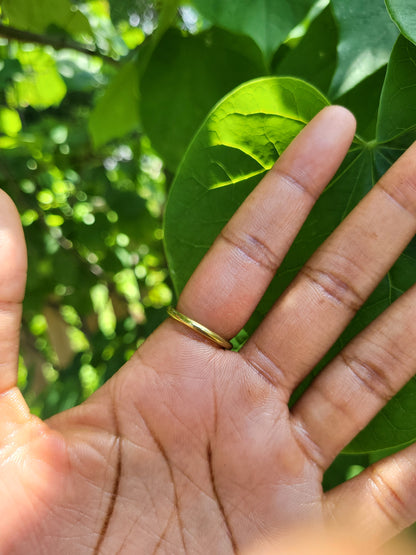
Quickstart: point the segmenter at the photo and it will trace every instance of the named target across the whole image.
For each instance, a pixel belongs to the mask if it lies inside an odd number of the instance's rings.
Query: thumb
[[[27,261],[25,241],[19,215],[15,206],[10,198],[4,191],[0,190],[0,394],[10,389],[16,385],[17,377],[21,313],[21,308],[26,283]]]

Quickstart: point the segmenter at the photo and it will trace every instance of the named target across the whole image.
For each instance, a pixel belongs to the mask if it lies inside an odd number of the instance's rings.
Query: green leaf
[[[139,124],[139,73],[137,60],[132,60],[129,62],[125,63],[113,79],[104,94],[99,100],[91,114],[89,124],[89,130],[96,148],[100,147],[109,141],[123,136],[137,128]]]
[[[332,0],[334,14],[338,24],[340,39],[338,45],[338,65],[331,85],[329,94],[331,98],[337,98],[348,91],[365,78],[373,73],[388,62],[390,54],[398,34],[397,29],[390,19],[383,0],[374,0],[370,2],[362,2],[362,0]]]
[[[16,0],[3,0],[2,6],[10,24],[23,30],[28,30],[34,32],[42,33],[50,26],[55,26],[60,28],[73,35],[91,35],[92,31],[87,18],[68,0],[54,0],[52,8],[50,0]]]
[[[16,136],[20,131],[22,127],[20,117],[18,112],[5,107],[0,107],[0,132],[12,137]]]
[[[381,142],[390,139],[406,132],[416,125],[416,82],[415,77],[416,55],[416,47],[403,37],[399,37],[392,54],[388,69],[385,83],[381,97],[380,104],[380,112],[377,129],[377,139]]]
[[[273,73],[280,75],[288,75],[301,78],[309,82],[325,93],[328,89],[335,70],[337,58],[337,30],[331,9],[328,7],[312,22],[307,32],[298,45],[294,48],[278,63],[277,67],[273,69]]]
[[[171,29],[164,36],[155,50],[141,81],[141,115],[144,127],[154,146],[163,157],[168,167],[175,170],[190,140],[208,112],[219,99],[240,83],[263,74],[265,70],[260,50],[249,38],[236,36],[222,30],[213,28],[196,36],[184,36],[177,30]]]
[[[249,2],[242,0],[225,1],[221,0],[194,0],[194,4],[198,11],[215,25],[236,33],[249,36],[259,45],[268,63],[280,44],[285,40],[292,29],[303,20],[314,3],[313,0],[274,0],[253,0]]]
[[[404,36],[414,43],[416,43],[416,14],[415,5],[413,0],[385,0],[387,8],[393,21],[394,21]]]
[[[172,187],[165,215],[165,243],[170,270],[177,293],[181,291],[195,268],[223,226],[296,134],[328,101],[310,85],[294,78],[270,78],[257,80],[239,87],[220,102],[209,115],[191,143],[183,159]],[[412,141],[412,133],[406,133],[380,142],[375,138],[367,142],[357,138],[336,175],[317,202],[246,328],[246,332],[251,333],[312,254],[371,188],[380,176]],[[415,282],[416,270],[416,240],[399,259],[387,276],[379,285],[322,362],[295,393],[294,400],[302,393],[317,373],[357,334]],[[416,439],[416,409],[408,410],[416,395],[416,380],[412,381],[351,444],[345,452],[363,452],[394,447]],[[416,82],[416,64],[412,64],[416,49],[403,39],[399,39],[388,68],[379,114],[379,129],[386,129],[385,118],[391,131],[396,132],[402,116],[396,112],[394,103],[387,100],[400,94],[406,82]],[[401,102],[404,113],[416,103],[408,92]],[[403,80],[396,77],[403,63]]]
[[[13,107],[25,107],[29,105],[35,108],[44,109],[54,105],[59,105],[66,93],[66,86],[56,68],[55,60],[41,48],[35,48],[27,51],[20,50],[17,56],[24,73],[14,75],[14,82],[13,86],[7,89],[6,94],[9,105]]]

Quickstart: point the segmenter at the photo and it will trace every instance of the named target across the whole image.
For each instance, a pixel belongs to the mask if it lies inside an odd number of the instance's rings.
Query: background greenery
[[[343,166],[317,204],[281,270],[237,344],[249,335],[278,294],[283,290],[303,262],[414,139],[416,127],[416,16],[412,0],[317,0],[156,0],[1,0],[0,33],[0,181],[19,208],[28,243],[29,273],[23,320],[19,383],[34,413],[45,417],[82,401],[118,369],[165,316],[165,308],[181,288],[223,224],[300,129],[326,104],[333,101],[351,108],[358,120],[357,136]],[[350,477],[372,461],[416,439],[416,381],[411,382],[337,460],[325,478],[326,488]],[[412,243],[328,356],[332,357],[347,341],[416,280],[416,242]],[[161,221],[169,190],[165,226]]]

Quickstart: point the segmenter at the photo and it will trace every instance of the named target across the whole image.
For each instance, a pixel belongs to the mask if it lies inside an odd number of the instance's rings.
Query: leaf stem
[[[118,67],[119,62],[115,59],[102,53],[95,49],[91,49],[80,43],[71,39],[43,35],[19,29],[6,25],[0,23],[0,36],[10,40],[15,40],[24,43],[31,43],[50,46],[56,50],[71,49],[89,56],[101,58],[104,62]]]

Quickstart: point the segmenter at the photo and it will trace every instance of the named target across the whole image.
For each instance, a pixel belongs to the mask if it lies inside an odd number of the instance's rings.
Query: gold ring
[[[196,332],[202,336],[210,340],[217,345],[223,348],[228,350],[232,349],[232,344],[227,340],[221,337],[221,336],[176,310],[176,309],[170,306],[167,310],[168,315],[177,321],[183,324]]]

